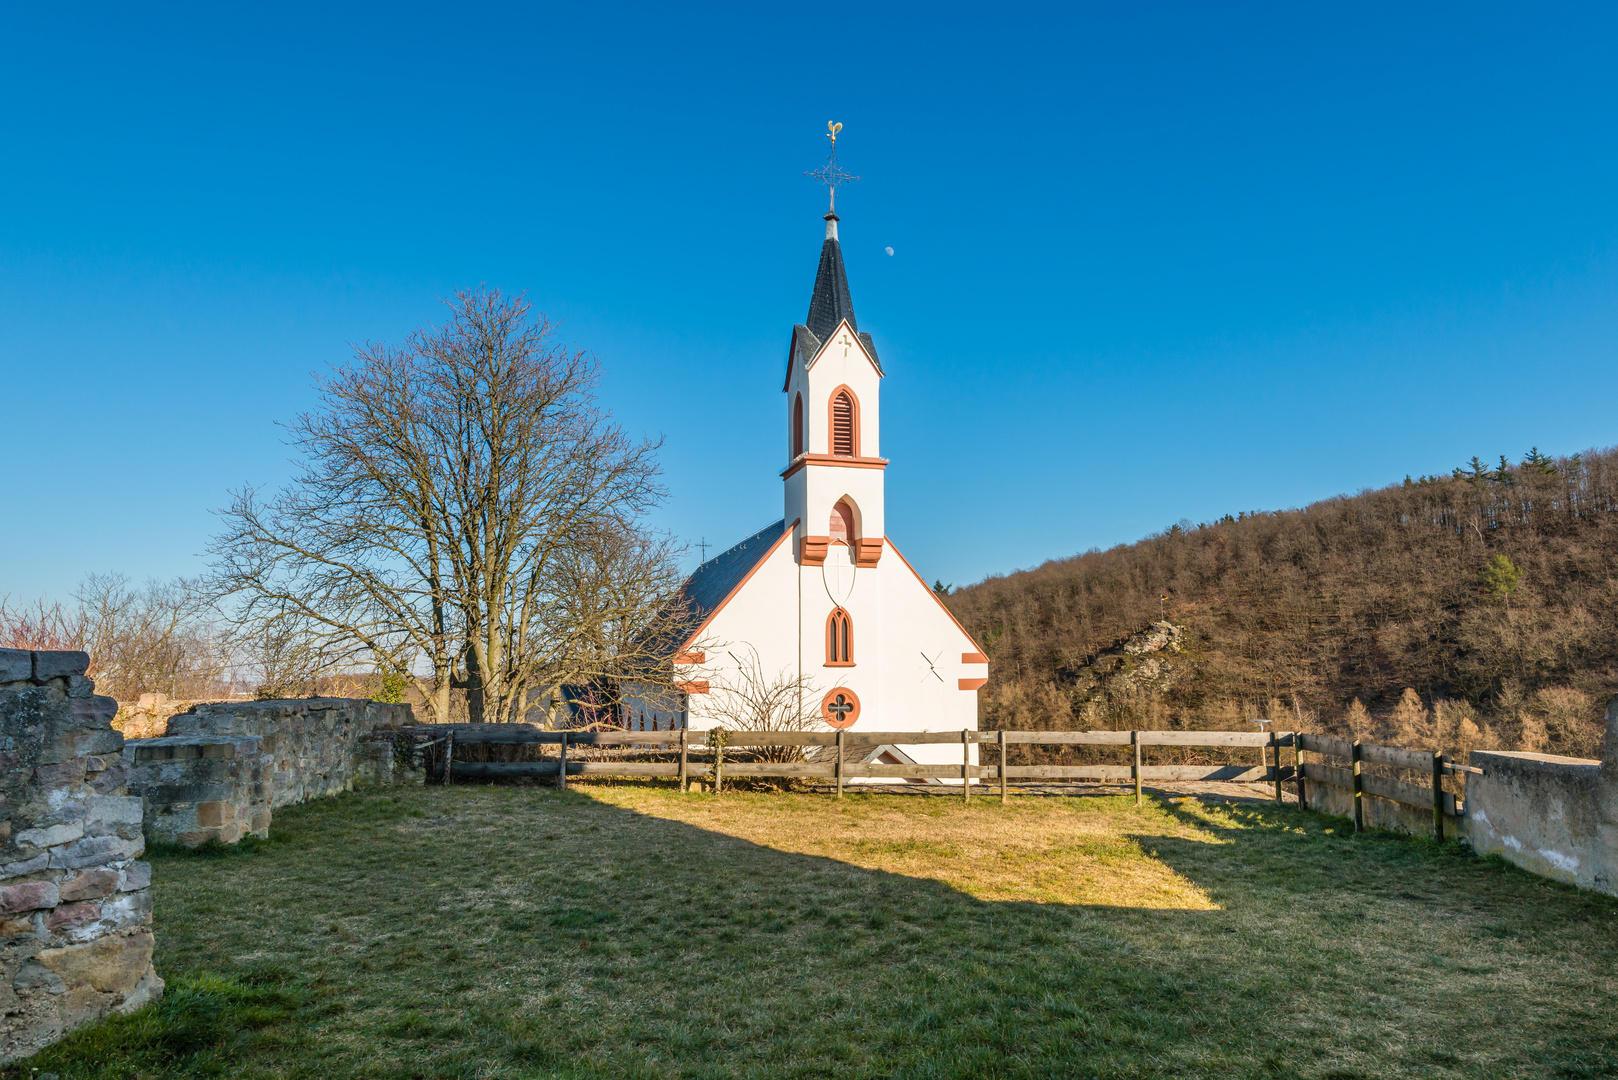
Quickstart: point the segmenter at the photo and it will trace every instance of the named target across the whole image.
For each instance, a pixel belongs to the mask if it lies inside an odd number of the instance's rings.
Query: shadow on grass
[[[160,1006],[83,1030],[3,1076],[28,1077],[32,1068],[70,1078],[182,1077],[875,1076],[1377,1076],[1612,1075],[1613,1018],[1587,1003],[1610,1000],[1618,936],[1580,896],[1544,890],[1427,842],[1343,834],[1335,818],[1258,806],[1204,808],[1174,803],[1105,813],[1141,853],[1201,887],[1219,910],[1197,911],[979,900],[942,882],[784,851],[570,790],[435,789],[332,800],[279,813],[275,841],[232,853],[156,853],[159,963],[172,991]],[[953,813],[989,835],[1015,814],[1047,811],[985,802]],[[1534,911],[1543,930],[1490,936]]]

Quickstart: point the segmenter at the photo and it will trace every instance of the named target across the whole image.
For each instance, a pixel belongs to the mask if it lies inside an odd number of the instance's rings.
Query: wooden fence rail
[[[1300,732],[1296,741],[1297,751],[1317,753],[1349,761],[1345,767],[1300,761],[1298,796],[1300,806],[1307,807],[1307,786],[1310,781],[1350,792],[1353,804],[1352,815],[1356,831],[1364,831],[1363,797],[1369,795],[1432,812],[1434,838],[1443,840],[1447,818],[1464,815],[1464,800],[1443,789],[1443,777],[1481,771],[1452,763],[1443,753],[1377,745]],[[1366,763],[1416,771],[1430,776],[1429,786],[1363,772]]]
[[[1435,836],[1443,838],[1446,818],[1464,814],[1464,801],[1443,789],[1443,777],[1478,770],[1453,764],[1441,754],[1296,732],[1171,731],[1078,731],[810,732],[709,730],[705,731],[547,731],[525,724],[420,726],[406,732],[443,745],[441,778],[551,777],[564,787],[568,776],[674,777],[685,791],[694,779],[721,787],[725,777],[763,777],[835,780],[839,798],[847,779],[962,779],[963,799],[971,799],[972,781],[997,781],[1004,802],[1010,780],[1080,779],[1107,782],[1132,781],[1139,802],[1143,781],[1263,782],[1273,785],[1274,800],[1281,802],[1283,783],[1295,783],[1299,807],[1308,807],[1308,783],[1350,791],[1356,831],[1364,829],[1363,798],[1369,796],[1432,811]],[[1131,746],[1133,764],[1011,765],[1007,759],[1010,746]],[[877,746],[960,744],[962,764],[859,763],[846,761],[847,752]],[[1144,747],[1258,748],[1260,763],[1221,765],[1146,765]],[[455,761],[455,745],[555,745],[557,757],[517,762]],[[733,760],[725,755],[772,747],[832,748],[836,753],[795,762]],[[593,748],[609,755],[678,753],[678,761],[583,760],[568,757],[568,749]],[[1366,764],[1416,771],[1432,778],[1429,786],[1364,772]],[[971,763],[971,746],[998,752],[998,763]],[[1302,761],[1305,752],[1346,760],[1346,766]],[[1292,764],[1282,763],[1282,748],[1292,748]],[[711,760],[692,760],[693,751]]]
[[[675,777],[684,791],[693,780],[722,785],[724,777],[767,777],[835,780],[839,797],[846,779],[963,780],[963,798],[970,799],[972,782],[998,781],[1002,802],[1007,798],[1009,781],[1065,779],[1133,783],[1139,801],[1142,781],[1269,782],[1279,802],[1283,783],[1295,779],[1295,767],[1281,764],[1280,749],[1294,744],[1293,733],[1234,732],[1102,731],[791,732],[775,731],[546,731],[529,725],[441,725],[412,728],[409,732],[443,746],[441,778],[550,777],[565,785],[568,776]],[[1012,765],[1007,760],[1010,746],[1132,746],[1134,764]],[[887,745],[934,745],[957,744],[963,747],[962,764],[868,763],[846,761],[847,752]],[[1260,751],[1258,764],[1212,765],[1149,765],[1142,760],[1145,747],[1253,748]],[[477,762],[454,760],[455,745],[557,746],[558,756],[535,761]],[[772,747],[830,748],[836,753],[798,762],[730,760],[726,755]],[[591,748],[609,754],[679,754],[679,761],[569,760],[567,749]],[[998,763],[971,763],[971,746],[998,753]],[[691,760],[692,751],[712,760]]]

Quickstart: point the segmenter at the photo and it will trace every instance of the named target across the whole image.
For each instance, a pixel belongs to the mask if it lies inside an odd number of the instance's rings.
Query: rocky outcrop
[[[1087,659],[1084,664],[1064,672],[1075,702],[1100,699],[1125,700],[1147,692],[1160,694],[1166,692],[1190,672],[1189,662],[1182,658],[1185,651],[1185,634],[1181,627],[1165,620],[1155,623]]]
[[[0,1062],[28,1055],[77,1026],[115,1011],[128,1012],[160,996],[163,985],[152,966],[150,865],[138,860],[144,849],[141,800],[129,794],[120,755],[124,737],[110,726],[117,702],[95,694],[85,653],[0,650],[0,917]]]

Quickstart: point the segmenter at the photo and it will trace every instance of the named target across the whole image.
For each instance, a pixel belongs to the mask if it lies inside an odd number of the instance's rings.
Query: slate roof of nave
[[[704,620],[715,611],[754,568],[787,529],[784,518],[768,526],[699,566],[685,582],[683,593],[697,621]]]
[[[641,639],[642,646],[654,655],[668,655],[684,647],[688,639],[705,623],[761,561],[788,529],[784,519],[768,526],[700,565],[683,583],[679,597],[671,609],[679,613],[676,620],[659,619],[656,627]]]

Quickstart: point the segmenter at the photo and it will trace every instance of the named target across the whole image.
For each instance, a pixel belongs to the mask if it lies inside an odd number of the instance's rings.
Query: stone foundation
[[[194,706],[190,712],[170,717],[163,738],[129,740],[122,761],[129,770],[131,791],[145,798],[147,835],[153,839],[190,846],[213,840],[230,844],[249,834],[268,837],[272,809],[346,791],[359,784],[392,782],[391,745],[372,736],[413,723],[411,707],[357,699],[313,698],[307,699],[216,703]]]
[[[73,1028],[114,1011],[129,1012],[160,996],[163,984],[152,967],[150,865],[137,860],[144,850],[141,800],[129,794],[120,755],[124,737],[110,726],[117,702],[95,694],[85,653],[0,650],[0,841],[0,1063],[31,1054]]]

